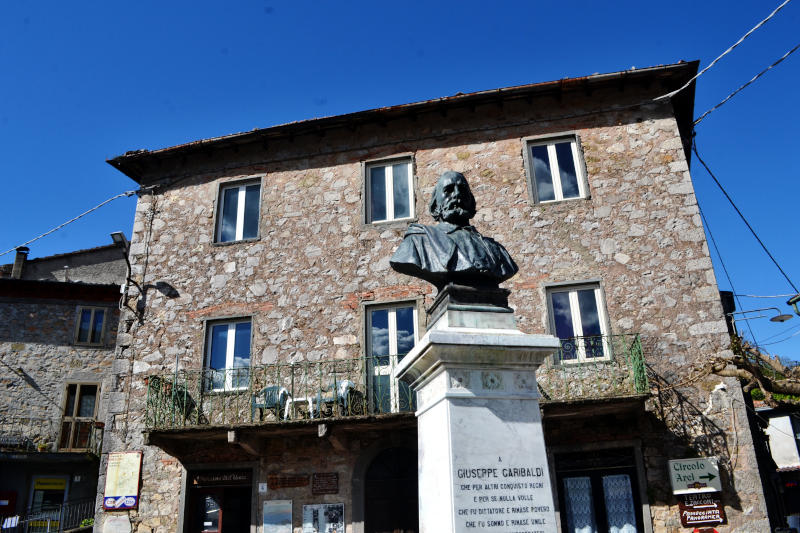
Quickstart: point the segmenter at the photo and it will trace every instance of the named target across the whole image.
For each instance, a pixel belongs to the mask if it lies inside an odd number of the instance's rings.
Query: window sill
[[[553,205],[561,205],[570,203],[575,202],[584,201],[588,201],[592,200],[590,195],[585,197],[578,197],[559,200],[554,200],[541,202],[535,201],[531,201],[531,205],[535,207],[539,207]]]
[[[553,360],[553,368],[577,368],[585,366],[609,365],[614,363],[613,357],[606,357],[593,359],[563,360],[557,361]]]
[[[240,244],[244,244],[258,242],[262,239],[259,235],[258,237],[238,240],[221,242],[212,242],[211,245],[215,247],[221,247],[235,245]]]
[[[418,217],[413,217],[409,218],[399,219],[387,221],[371,222],[361,223],[361,230],[375,229],[379,229],[382,231],[386,229],[401,229],[406,227],[410,224],[418,221]]]

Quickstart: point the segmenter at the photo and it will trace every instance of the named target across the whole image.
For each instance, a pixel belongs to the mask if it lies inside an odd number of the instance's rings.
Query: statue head
[[[446,171],[440,177],[436,183],[429,207],[429,211],[435,221],[443,221],[460,226],[466,226],[476,213],[476,202],[464,175],[458,172]]]

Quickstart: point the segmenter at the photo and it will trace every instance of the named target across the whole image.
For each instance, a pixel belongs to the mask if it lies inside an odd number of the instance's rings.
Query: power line
[[[696,142],[693,141],[693,144],[692,148],[697,158],[701,163],[738,214],[762,248],[778,269],[793,289],[798,293],[800,292],[766,247],[742,213],[733,201],[725,189],[707,165],[700,156],[696,148]]]
[[[743,308],[736,292],[731,278],[723,260],[719,249],[708,222],[701,207],[698,198],[698,208],[706,230],[708,233],[717,256],[736,300],[736,304],[740,309]],[[749,320],[745,321],[754,343],[757,342]]]
[[[129,197],[140,191],[134,190],[130,190],[116,195],[104,201],[88,210],[65,222],[51,229],[46,232],[31,239],[25,242],[0,253],[0,256],[6,255],[19,247],[24,246],[40,239],[62,228],[88,214],[96,210],[110,202],[121,197]]]
[[[792,297],[796,296],[796,293],[791,293],[789,294],[767,295],[762,295],[742,294],[738,294],[735,296],[754,298],[783,298]]]
[[[720,60],[734,49],[755,31],[768,21],[792,0],[786,0],[775,9],[775,10],[740,38],[737,42],[732,45],[715,59],[706,67],[683,85],[683,86],[676,90],[658,97],[654,100],[658,100],[671,98],[688,87],[691,83],[715,65]]]
[[[713,107],[708,110],[692,123],[694,127],[701,122],[706,116],[720,107],[733,97],[755,81],[768,71],[780,63],[799,48],[800,48],[800,42],[798,44],[769,66],[760,72],[750,80],[735,90],[724,99]]]
[[[762,344],[762,345],[759,346],[763,346],[775,344],[779,343],[784,342],[800,334],[800,331],[798,331],[789,336],[785,338],[780,340]]]

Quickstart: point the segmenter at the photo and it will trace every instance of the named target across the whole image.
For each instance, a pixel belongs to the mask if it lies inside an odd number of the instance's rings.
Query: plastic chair
[[[265,409],[273,412],[278,420],[285,419],[285,409],[289,394],[288,390],[284,387],[276,386],[266,386],[251,397],[251,422],[255,420],[255,413],[256,409],[260,409],[260,415],[259,420],[263,422],[263,412]]]

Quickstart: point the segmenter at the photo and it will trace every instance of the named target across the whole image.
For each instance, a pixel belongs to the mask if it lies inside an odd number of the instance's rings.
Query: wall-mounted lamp
[[[113,242],[122,248],[127,257],[129,250],[129,242],[123,232],[117,231],[110,234]]]
[[[793,306],[794,310],[796,314],[800,315],[800,309],[798,309],[798,303],[800,303],[800,294],[798,294],[790,298],[787,302],[787,304]]]
[[[750,313],[761,312],[769,310],[775,310],[777,314],[769,318],[770,321],[775,322],[785,322],[791,319],[792,315],[783,313],[776,307],[767,307],[758,309],[732,312],[727,314],[730,319],[734,329],[734,332],[738,334],[736,331],[735,323],[736,321],[749,320],[768,317],[767,315],[749,316],[745,316],[738,318],[734,318],[734,315],[740,314],[745,315]]]

